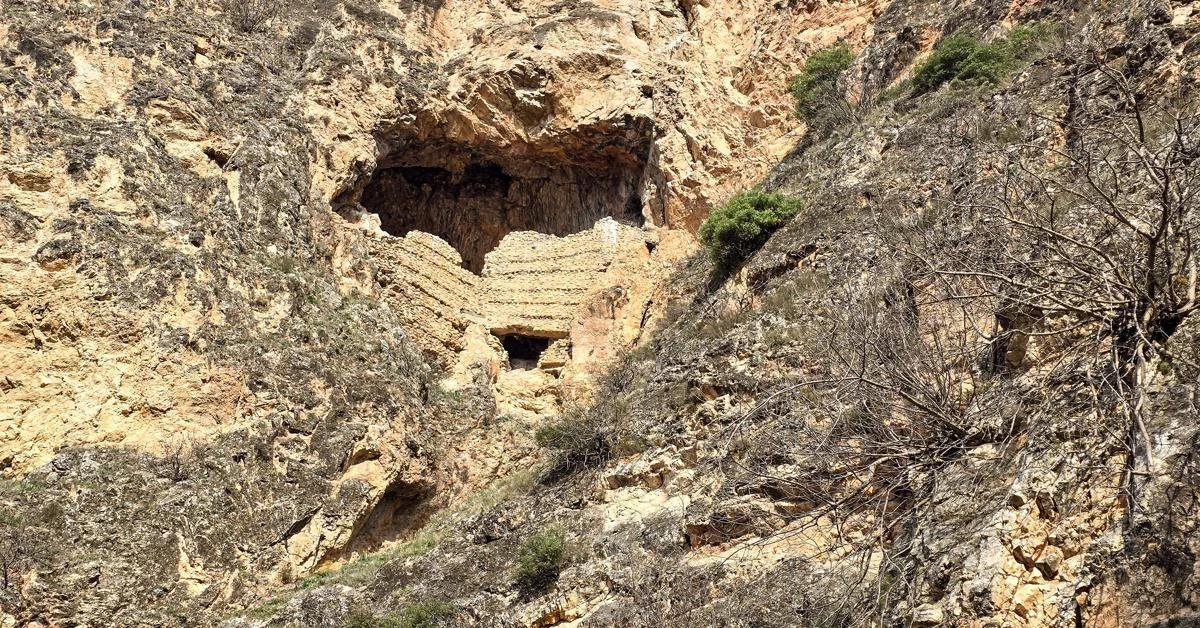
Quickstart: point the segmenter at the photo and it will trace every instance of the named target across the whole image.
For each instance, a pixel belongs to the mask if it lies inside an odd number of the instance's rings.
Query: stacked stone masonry
[[[461,257],[450,245],[438,237],[415,230],[400,238],[375,230],[370,245],[386,300],[401,316],[425,351],[452,363],[464,346],[464,335],[469,326],[477,323],[495,335],[517,334],[559,340],[567,339],[583,303],[591,296],[607,289],[605,271],[621,252],[645,246],[644,231],[604,217],[592,229],[563,237],[534,232],[510,232],[488,256],[480,277],[463,268]],[[563,343],[557,342],[555,352],[564,353]]]

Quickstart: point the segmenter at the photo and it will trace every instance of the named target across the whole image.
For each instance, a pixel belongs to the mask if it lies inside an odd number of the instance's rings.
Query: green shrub
[[[1018,60],[1029,61],[1048,50],[1053,44],[1061,42],[1064,32],[1060,25],[1044,23],[1036,23],[1032,24],[1015,26],[1007,33],[1006,37],[1013,54]]]
[[[699,232],[700,239],[707,249],[718,276],[726,276],[762,246],[773,233],[797,214],[802,207],[802,203],[797,199],[780,194],[754,190],[734,196],[722,206],[711,213],[702,225]]]
[[[994,85],[999,83],[1016,69],[1017,60],[1008,42],[1002,40],[986,44],[978,45],[972,53],[960,64],[955,79],[970,83]]]
[[[564,530],[558,526],[553,526],[524,540],[519,547],[516,562],[516,575],[519,587],[528,592],[542,592],[557,580],[561,569],[565,563],[566,538]]]
[[[930,92],[950,81],[961,81],[966,83],[996,85],[1019,68],[1023,62],[1029,60],[1041,52],[1056,34],[1052,27],[1040,24],[1013,27],[1007,36],[988,43],[980,42],[972,35],[960,33],[948,37],[938,44],[927,60],[918,66],[914,72],[912,83],[915,95]]]
[[[808,58],[802,72],[793,79],[789,87],[796,103],[796,114],[811,126],[830,108],[844,106],[845,94],[838,84],[839,78],[850,66],[855,58],[847,44],[840,43],[835,46],[817,51]]]
[[[956,34],[942,40],[926,60],[915,69],[913,80],[914,93],[928,92],[958,77],[960,67],[978,50],[980,43],[972,36],[964,34]]]

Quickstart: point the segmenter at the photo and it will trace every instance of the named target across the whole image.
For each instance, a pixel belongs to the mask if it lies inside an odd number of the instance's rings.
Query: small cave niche
[[[339,550],[330,552],[322,562],[329,563],[356,553],[376,551],[386,543],[408,537],[422,528],[436,509],[431,502],[436,494],[435,486],[425,483],[412,483],[396,480],[387,487],[371,511],[357,524],[348,544]]]
[[[342,204],[350,200],[380,217],[381,227],[391,235],[401,237],[415,230],[438,236],[455,248],[462,257],[464,267],[477,275],[482,272],[486,256],[511,231],[532,231],[561,236],[588,230],[601,218],[612,217],[623,223],[641,226],[644,222],[640,190],[646,162],[627,151],[604,148],[574,154],[567,148],[548,155],[522,157],[499,153],[487,154],[471,147],[429,144],[388,151],[376,170]]]
[[[532,370],[537,368],[542,355],[549,347],[551,340],[547,338],[517,334],[506,334],[501,337],[501,343],[508,356],[511,367],[516,370]]]

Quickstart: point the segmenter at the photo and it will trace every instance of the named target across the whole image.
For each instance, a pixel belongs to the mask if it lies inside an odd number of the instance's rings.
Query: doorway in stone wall
[[[549,347],[551,340],[547,338],[517,334],[506,334],[501,337],[501,341],[509,360],[510,366],[515,370],[532,370],[537,368],[542,355]]]

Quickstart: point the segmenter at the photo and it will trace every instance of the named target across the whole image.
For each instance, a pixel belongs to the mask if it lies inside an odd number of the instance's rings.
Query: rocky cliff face
[[[763,42],[740,33],[776,33],[811,16],[752,4],[742,7],[520,3],[312,3],[293,6],[260,22],[238,21],[237,3],[37,2],[6,2],[0,24],[3,130],[0,184],[4,292],[0,458],[10,476],[5,612],[19,620],[165,623],[172,608],[214,612],[353,552],[404,535],[465,483],[483,482],[529,453],[529,436],[508,455],[447,454],[434,433],[464,427],[455,387],[481,376],[494,382],[508,357],[495,333],[507,330],[549,340],[570,337],[576,309],[611,295],[640,295],[625,315],[596,304],[613,323],[581,323],[577,355],[612,353],[641,333],[650,288],[644,283],[649,241],[679,253],[674,236],[643,235],[637,230],[696,223],[709,201],[762,173],[788,148],[795,126],[777,80],[756,88],[756,75],[791,72],[807,49],[789,44],[771,58],[753,54]],[[557,381],[536,369],[467,403],[493,417],[493,394],[541,414],[557,412]],[[846,34],[861,38],[866,20],[848,24],[834,9],[819,9],[812,43]],[[634,231],[632,258],[624,262],[592,225],[601,216],[621,220],[612,233]],[[459,376],[445,396],[432,380],[420,348]],[[523,247],[546,249],[545,270],[521,270]],[[356,227],[364,213],[376,214],[390,237],[371,237]],[[523,274],[547,280],[545,296],[520,297]],[[560,343],[543,362],[553,371],[570,362],[570,349]]]
[[[859,337],[885,381],[938,380],[943,400],[974,400],[953,443],[912,427],[903,408],[868,435],[830,417],[863,416],[891,401],[816,391],[802,382],[843,378],[846,329],[873,329],[845,312],[910,303],[925,338],[994,321],[990,310],[959,316],[930,285],[900,281],[911,222],[947,230],[936,210],[1002,169],[996,139],[1034,128],[1033,140],[1066,136],[1080,96],[1111,97],[1098,68],[1120,67],[1146,102],[1192,89],[1199,10],[1190,3],[886,2],[622,2],[310,0],[246,21],[240,9],[276,6],[268,0],[5,1],[0,17],[0,506],[0,611],[7,625],[78,625],[462,625],[1098,625],[1186,620],[1194,606],[1194,325],[1174,331],[1175,359],[1153,363],[1146,426],[1155,451],[1141,467],[1086,397],[1090,356],[1035,338],[1005,347],[1015,374],[980,385],[964,358],[944,373],[881,336]],[[1057,26],[1043,55],[999,88],[895,97],[913,65],[944,35],[966,28],[991,38],[1035,21]],[[690,235],[717,201],[760,182],[805,198],[808,208],[729,281],[714,286]],[[795,120],[786,84],[812,52],[842,40],[855,52],[850,92],[865,105],[846,125],[824,136]],[[530,586],[521,562],[549,529],[567,539],[549,586]]]

